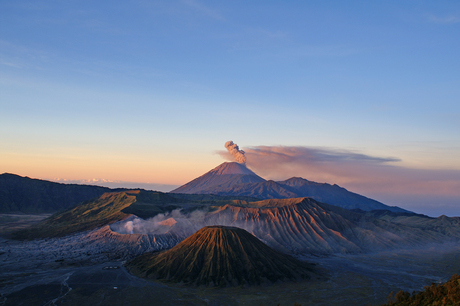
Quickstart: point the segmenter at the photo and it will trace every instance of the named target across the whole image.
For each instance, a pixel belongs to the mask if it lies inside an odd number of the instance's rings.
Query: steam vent
[[[241,228],[220,226],[209,226],[201,229],[168,251],[157,253],[146,253],[136,258],[127,264],[127,268],[135,275],[146,278],[166,280],[179,283],[214,286],[257,285],[268,282],[287,280],[308,279],[314,274],[312,265],[299,261],[292,257],[273,250],[251,234]]]

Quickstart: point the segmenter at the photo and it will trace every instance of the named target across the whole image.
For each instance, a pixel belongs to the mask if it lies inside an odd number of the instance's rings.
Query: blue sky
[[[252,153],[261,146],[276,148],[303,147],[389,159],[385,171],[360,166],[362,177],[401,177],[401,169],[408,173],[406,183],[414,185],[404,193],[393,186],[361,184],[356,172],[352,179],[340,172],[325,177],[319,162],[313,171],[303,164],[266,171],[266,177],[280,179],[282,175],[294,174],[313,180],[335,183],[386,203],[425,213],[460,215],[460,3],[456,1],[211,1],[18,1],[0,1],[0,171],[48,179],[86,180],[93,178],[116,181],[174,185],[181,185],[216,166],[224,160],[218,152],[229,139]],[[435,194],[419,191],[432,181],[435,186],[449,186]],[[425,173],[418,176],[412,170]]]

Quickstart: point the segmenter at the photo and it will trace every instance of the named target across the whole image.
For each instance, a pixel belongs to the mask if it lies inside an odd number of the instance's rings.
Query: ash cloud
[[[397,162],[401,161],[400,159],[391,157],[383,158],[353,152],[345,150],[322,148],[318,148],[295,146],[291,147],[283,146],[259,146],[257,147],[251,147],[248,151],[248,155],[254,155],[257,159],[263,156],[264,157],[280,159],[284,162],[308,162],[312,163],[325,162],[348,162],[371,163],[378,164],[390,162]]]
[[[301,176],[307,179],[323,182],[345,183],[358,181],[366,173],[374,172],[378,170],[383,173],[395,168],[394,163],[400,162],[400,159],[392,157],[378,157],[350,151],[337,149],[294,146],[258,146],[256,147],[251,147],[244,152],[249,161],[246,165],[258,174],[268,179],[283,180],[293,176]],[[223,151],[219,151],[218,154],[225,158],[228,155]]]
[[[416,169],[408,168],[398,165],[401,159],[393,157],[381,157],[368,155],[357,152],[332,148],[295,146],[255,146],[244,149],[248,159],[247,166],[259,175],[267,179],[284,180],[294,176],[313,181],[337,184],[350,190],[375,199],[389,205],[396,205],[410,210],[435,216],[442,214],[449,209],[449,215],[460,215],[460,208],[454,209],[453,203],[460,205],[460,170],[424,169]],[[225,158],[227,153],[219,150],[218,154]],[[430,203],[435,209],[426,210]],[[421,199],[427,199],[423,204]],[[432,201],[438,197],[439,201]],[[447,197],[448,201],[444,201]]]
[[[246,163],[245,151],[239,149],[238,145],[236,144],[232,141],[228,141],[225,143],[225,147],[231,155],[232,155],[236,162],[243,164],[247,164]]]

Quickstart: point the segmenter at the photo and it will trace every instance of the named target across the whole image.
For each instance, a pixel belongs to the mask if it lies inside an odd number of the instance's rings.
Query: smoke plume
[[[237,144],[233,143],[233,141],[228,141],[225,143],[225,147],[234,158],[236,162],[243,164],[247,163],[246,162],[245,152],[243,150],[239,150],[239,148]]]
[[[203,226],[206,226],[205,219],[206,212],[199,210],[189,213],[182,213],[180,209],[177,209],[170,212],[156,215],[155,217],[145,220],[136,216],[131,217],[122,221],[120,221],[110,225],[111,230],[121,234],[154,234],[159,235],[168,233],[172,233],[186,237],[192,234]]]
[[[145,235],[150,234],[158,235],[171,234],[177,235],[183,237],[188,237],[201,228],[205,226],[216,225],[233,226],[245,229],[249,232],[253,233],[257,226],[253,223],[245,221],[236,220],[234,214],[231,210],[218,210],[217,213],[203,210],[196,210],[190,213],[183,213],[181,209],[177,209],[170,212],[159,214],[154,217],[145,220],[134,215],[127,219],[109,225],[111,230],[121,234],[141,234]]]

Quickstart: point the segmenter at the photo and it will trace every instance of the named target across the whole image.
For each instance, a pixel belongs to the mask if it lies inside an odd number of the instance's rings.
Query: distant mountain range
[[[364,211],[381,210],[387,210],[395,212],[408,212],[407,210],[394,206],[389,206],[377,201],[349,191],[337,185],[332,185],[325,183],[316,183],[299,177],[295,177],[282,181],[265,180],[246,167],[245,165],[234,162],[225,162],[201,176],[174,190],[170,193],[201,194],[211,194],[225,196],[244,196],[262,199],[278,199],[308,197],[321,202],[349,209],[359,209]]]
[[[316,183],[299,177],[295,177],[282,181],[265,180],[243,165],[235,162],[225,162],[210,171],[186,184],[170,192],[171,196],[179,198],[195,199],[201,201],[214,195],[213,200],[223,197],[239,198],[247,200],[264,199],[279,199],[309,197],[318,201],[352,210],[359,209],[364,211],[385,210],[396,212],[409,212],[401,208],[393,206],[389,206],[377,201],[349,191],[337,185],[332,185],[325,183]],[[18,212],[29,213],[50,213],[60,211],[100,196],[104,193],[125,190],[120,188],[116,189],[90,185],[65,184],[19,176],[14,174],[5,173],[0,175],[0,213]]]
[[[8,173],[0,174],[0,213],[20,212],[27,213],[50,213],[63,210],[74,206],[84,201],[98,197],[107,192],[116,191],[116,190],[104,187],[88,185],[66,184],[56,183],[44,180],[27,178]]]
[[[174,198],[190,201],[220,201],[236,199],[251,201],[259,199],[280,199],[308,197],[321,202],[337,206],[351,210],[358,209],[363,211],[386,210],[394,212],[409,212],[401,208],[386,205],[377,201],[349,191],[337,185],[332,185],[325,183],[316,183],[299,177],[295,177],[282,181],[265,180],[243,165],[235,162],[225,162],[212,170],[169,193]],[[107,192],[114,192],[126,190],[122,188],[114,189],[91,185],[65,184],[19,176],[14,174],[5,173],[0,175],[0,213],[20,212],[25,213],[53,213],[73,207],[80,203],[96,198]],[[131,212],[143,217],[149,217],[150,213],[146,214],[143,209]]]
[[[8,173],[0,174],[0,213],[28,213],[32,214],[53,213],[59,212],[76,207],[79,204],[84,204],[88,201],[96,200],[105,193],[111,193],[123,191],[134,191],[139,189],[118,188],[114,189],[91,185],[69,184],[52,182],[44,180],[30,178]],[[251,197],[237,196],[219,196],[208,194],[171,194],[160,192],[153,192],[154,196],[149,195],[149,199],[142,197],[138,197],[135,204],[131,205],[127,213],[136,215],[142,218],[148,218],[160,213],[177,208],[174,204],[178,202],[182,203],[182,208],[186,209],[183,202],[189,202],[210,203],[215,204],[223,201],[240,200],[252,201],[257,199]],[[149,205],[152,203],[160,203],[169,203],[160,210],[155,206]]]

